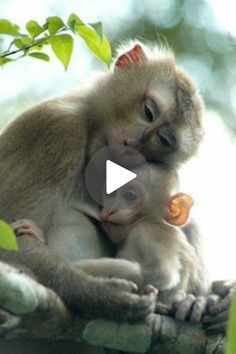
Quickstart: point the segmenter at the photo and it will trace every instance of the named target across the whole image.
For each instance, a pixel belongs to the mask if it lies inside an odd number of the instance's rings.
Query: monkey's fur
[[[139,179],[135,179],[119,189],[114,195],[104,197],[104,208],[102,209],[101,216],[104,221],[103,226],[110,240],[114,243],[118,245],[116,257],[132,261],[137,265],[131,278],[129,278],[131,270],[130,268],[125,278],[134,280],[139,285],[151,284],[159,290],[158,301],[164,304],[176,306],[175,302],[181,292],[183,298],[183,293],[198,296],[207,295],[209,289],[201,276],[201,264],[195,249],[187,240],[185,235],[180,228],[169,224],[164,220],[168,209],[168,203],[177,185],[177,176],[173,170],[169,170],[160,166],[149,165],[150,173],[150,179],[141,182]],[[193,321],[200,321],[202,314],[205,309],[203,305],[200,312],[195,310],[190,317]],[[189,303],[189,311],[185,308],[183,309],[184,313],[181,313],[181,308],[177,313],[178,319],[184,320],[193,305]],[[141,175],[143,169],[147,169],[146,164],[134,170],[137,175]],[[111,266],[107,268],[106,273],[110,271],[111,275],[113,270]],[[126,200],[126,196],[132,198],[132,201]],[[192,299],[194,303],[194,297]]]
[[[20,252],[15,253],[1,250],[0,259],[26,269],[43,284],[55,290],[70,307],[81,314],[89,316],[100,316],[118,319],[130,318],[135,319],[144,317],[153,310],[155,300],[153,296],[133,294],[135,287],[131,282],[115,279],[98,279],[76,269],[70,262],[59,255],[55,243],[60,245],[60,240],[71,242],[79,258],[99,258],[111,254],[97,227],[83,211],[84,202],[95,208],[95,203],[89,199],[84,184],[84,170],[89,159],[98,148],[111,144],[122,144],[133,145],[143,153],[148,160],[175,168],[195,154],[202,136],[202,102],[190,78],[175,64],[174,55],[167,49],[147,47],[139,43],[142,54],[138,60],[125,60],[123,67],[116,65],[119,59],[115,59],[113,70],[104,72],[87,89],[77,90],[67,95],[44,102],[26,112],[9,125],[0,138],[0,217],[9,222],[24,218],[32,219],[43,231],[46,241],[46,245],[26,234],[19,239]],[[161,121],[148,118],[144,110],[145,103],[149,96],[156,102],[160,113]],[[175,144],[171,146],[165,145],[159,131],[161,125],[174,140]],[[128,49],[123,47],[121,51],[129,56],[134,44],[130,43]],[[76,203],[81,212],[71,209]]]

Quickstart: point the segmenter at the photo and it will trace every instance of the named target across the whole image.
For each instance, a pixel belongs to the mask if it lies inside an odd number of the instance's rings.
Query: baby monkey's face
[[[164,211],[170,197],[172,191],[177,181],[177,176],[173,172],[151,164],[149,165],[144,165],[134,170],[138,177],[120,188],[109,195],[104,193],[103,204],[103,208],[101,212],[101,219],[106,223],[110,223],[116,225],[127,225],[134,222],[143,216],[152,214],[162,216],[164,215]],[[148,169],[150,173],[143,173]],[[142,174],[144,178],[139,178]]]
[[[142,180],[138,178],[128,183],[109,195],[104,193],[103,204],[103,208],[101,212],[101,218],[103,227],[106,232],[112,231],[119,228],[121,232],[122,227],[128,227],[144,216],[149,216],[149,221],[151,220],[157,223],[164,222],[177,226],[183,225],[187,220],[193,201],[192,197],[184,193],[172,193],[178,181],[178,177],[174,171],[169,171],[162,168],[150,165],[150,170],[151,172],[149,181]]]
[[[145,189],[143,185],[136,180],[128,183],[128,184],[120,188],[116,191],[110,194],[109,195],[105,194],[104,199],[103,208],[101,212],[101,219],[106,223],[110,223],[116,225],[126,225],[136,220],[145,214],[146,209],[148,201],[148,193]]]

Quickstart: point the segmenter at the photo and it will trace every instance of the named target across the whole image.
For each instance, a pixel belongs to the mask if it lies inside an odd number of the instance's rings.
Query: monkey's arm
[[[124,280],[95,278],[86,274],[82,271],[79,271],[63,258],[50,252],[44,244],[31,236],[24,235],[18,238],[19,247],[19,251],[15,252],[3,250],[0,251],[0,255],[2,260],[24,268],[28,268],[30,273],[32,272],[39,282],[55,291],[70,308],[82,315],[93,317],[103,317],[117,319],[140,319],[146,317],[149,313],[153,311],[154,303],[154,294],[143,296],[136,295],[136,286],[131,282]]]
[[[131,281],[138,285],[141,283],[142,277],[141,267],[138,263],[129,261],[124,259],[100,258],[102,259],[89,259],[78,261],[73,263],[77,268],[84,271],[89,274],[93,276],[98,277],[112,278],[112,277],[124,279]]]

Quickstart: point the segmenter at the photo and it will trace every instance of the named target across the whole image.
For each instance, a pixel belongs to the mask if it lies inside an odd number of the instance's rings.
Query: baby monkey
[[[157,311],[165,313],[164,309],[169,308],[178,320],[184,320],[188,318],[194,322],[200,322],[206,303],[204,296],[206,291],[200,277],[200,264],[195,249],[187,240],[185,235],[179,226],[184,225],[188,218],[190,210],[193,204],[193,200],[191,196],[182,193],[172,194],[176,188],[178,180],[176,173],[163,167],[150,165],[149,181],[140,184],[140,179],[135,179],[111,194],[104,197],[104,206],[101,212],[102,226],[111,242],[117,245],[116,257],[135,262],[136,266],[136,272],[131,279],[141,287],[150,284],[159,289]],[[144,167],[140,167],[134,172],[138,175],[142,174]],[[163,306],[161,304],[168,305],[168,307]]]

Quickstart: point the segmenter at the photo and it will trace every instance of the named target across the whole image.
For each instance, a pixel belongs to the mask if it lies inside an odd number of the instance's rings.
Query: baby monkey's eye
[[[148,98],[145,99],[143,107],[146,118],[149,122],[155,122],[160,116],[160,110],[156,104],[152,99]]]
[[[128,202],[134,202],[138,197],[138,196],[135,190],[131,189],[127,190],[123,193],[123,198]]]

